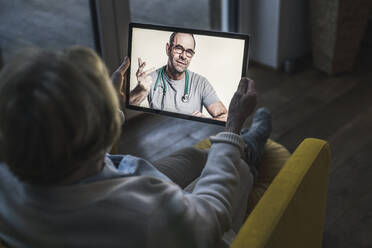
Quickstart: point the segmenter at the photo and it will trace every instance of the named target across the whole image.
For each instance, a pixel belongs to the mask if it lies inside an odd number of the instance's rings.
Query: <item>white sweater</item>
[[[237,189],[240,178],[238,166],[244,144],[240,137],[231,133],[221,133],[213,138],[207,162],[201,176],[192,193],[186,193],[157,170],[148,161],[130,156],[106,157],[106,166],[102,172],[78,184],[54,187],[36,187],[21,183],[12,175],[4,164],[0,164],[0,238],[13,247],[163,247],[215,247],[221,240],[223,233],[230,229],[232,216],[232,198]],[[112,160],[120,160],[119,169],[114,168]]]

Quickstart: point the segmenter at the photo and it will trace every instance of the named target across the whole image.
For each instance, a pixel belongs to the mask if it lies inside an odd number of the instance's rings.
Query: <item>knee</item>
[[[206,162],[208,155],[208,150],[203,150],[192,147],[188,147],[181,150],[180,150],[183,155],[188,157],[190,158],[194,158],[195,160],[202,161]]]

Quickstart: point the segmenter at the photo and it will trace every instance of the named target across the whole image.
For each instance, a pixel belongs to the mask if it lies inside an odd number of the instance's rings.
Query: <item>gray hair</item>
[[[171,47],[175,44],[174,43],[175,36],[179,33],[181,32],[173,32],[170,37],[169,40],[170,47]],[[194,43],[194,50],[196,47],[196,41],[194,35],[191,33],[185,33],[191,35],[193,39]]]
[[[6,162],[11,171],[21,180],[27,183],[38,185],[49,185],[58,184],[83,166],[87,166],[103,158],[106,150],[119,136],[120,128],[118,110],[118,100],[104,64],[95,52],[87,48],[75,47],[62,51],[50,51],[35,49],[29,50],[5,66],[0,74],[0,161]]]

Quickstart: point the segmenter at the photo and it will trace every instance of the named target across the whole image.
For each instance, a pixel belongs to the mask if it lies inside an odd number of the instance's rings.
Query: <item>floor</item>
[[[354,71],[333,77],[329,77],[311,67],[310,59],[306,58],[298,63],[296,74],[287,74],[256,65],[250,67],[249,76],[255,80],[258,92],[259,105],[270,108],[273,116],[273,131],[271,138],[285,146],[292,152],[305,137],[312,137],[324,139],[330,143],[332,152],[332,162],[329,177],[329,186],[326,221],[323,247],[353,247],[357,248],[372,247],[372,196],[370,192],[372,187],[372,137],[371,133],[372,117],[372,24],[370,24],[360,51]],[[44,1],[40,0],[0,0],[0,44],[2,48],[5,62],[15,54],[20,47],[31,45],[54,48],[72,44],[81,44],[94,47],[87,0]],[[156,160],[178,149],[195,144],[200,140],[223,129],[223,127],[167,117],[142,114],[124,125],[119,147],[121,152],[144,157],[150,160]],[[169,25],[176,24],[206,29],[209,25],[207,0],[200,1],[200,9],[195,10],[194,5],[199,0],[181,1],[166,1],[176,11],[163,13],[162,1],[131,0],[132,21],[154,22]],[[207,14],[195,18],[197,11]],[[175,13],[179,19],[172,19]]]

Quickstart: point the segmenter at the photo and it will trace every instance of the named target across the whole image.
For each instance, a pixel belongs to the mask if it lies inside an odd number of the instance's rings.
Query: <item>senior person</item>
[[[108,155],[107,151],[119,136],[120,124],[118,94],[123,101],[124,76],[129,63],[128,59],[113,75],[114,84],[119,93],[115,92],[105,66],[96,54],[90,49],[76,47],[61,51],[51,51],[37,50],[25,53],[7,65],[0,73],[0,168],[0,239],[11,247],[214,247],[227,244],[222,240],[226,232],[237,232],[244,220],[247,199],[254,180],[251,170],[262,154],[263,146],[271,130],[270,114],[263,108],[255,113],[251,129],[239,136],[244,121],[254,110],[256,103],[256,94],[253,81],[243,77],[231,102],[225,131],[211,137],[212,145],[208,153],[192,148],[183,151],[191,155],[188,161],[174,164],[174,168],[191,167],[196,158],[203,162],[197,182],[189,192],[185,192],[175,179],[160,166],[162,161],[152,162],[128,155]],[[167,160],[172,160],[172,154]]]
[[[138,58],[138,69],[136,73],[138,84],[130,93],[130,103],[134,105],[139,105],[147,98],[150,108],[173,112],[182,113],[200,117],[206,117],[202,112],[204,106],[213,119],[224,121],[227,119],[227,109],[217,95],[214,89],[207,79],[201,75],[191,71],[188,68],[195,53],[196,42],[193,34],[174,32],[171,35],[165,49],[168,59],[167,64],[153,72],[153,69],[144,70],[147,63]]]

